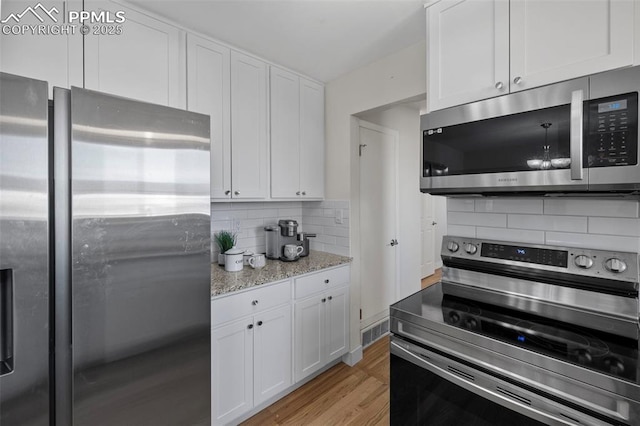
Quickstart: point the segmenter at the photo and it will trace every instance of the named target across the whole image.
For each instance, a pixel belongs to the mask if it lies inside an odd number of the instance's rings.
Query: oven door
[[[492,375],[486,370],[469,364],[450,354],[446,354],[400,338],[392,335],[391,348],[390,425],[454,425],[485,426],[516,425],[520,426],[541,425],[609,425],[622,423],[604,421],[545,397],[517,384]]]
[[[589,170],[583,166],[583,123],[584,119],[583,102],[589,98],[589,78],[582,78],[431,113],[421,116],[422,144],[421,191],[435,194],[511,192],[588,191]]]

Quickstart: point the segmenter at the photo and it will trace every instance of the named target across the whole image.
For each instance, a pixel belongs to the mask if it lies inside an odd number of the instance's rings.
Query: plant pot
[[[221,254],[218,254],[218,265],[223,266],[225,265],[225,255],[223,253],[219,253]]]

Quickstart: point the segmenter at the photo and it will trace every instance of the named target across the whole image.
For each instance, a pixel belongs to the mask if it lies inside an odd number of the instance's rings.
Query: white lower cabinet
[[[317,273],[295,280],[296,299],[294,306],[294,374],[296,382],[300,381],[346,353],[348,349],[349,303],[349,289],[348,284],[349,266]]]
[[[283,391],[292,385],[292,350],[291,299],[290,280],[276,284],[264,286],[256,290],[241,293],[212,301],[211,364],[212,386],[212,425],[228,424],[268,399]],[[228,314],[224,318],[221,313]],[[246,315],[247,311],[253,313]]]

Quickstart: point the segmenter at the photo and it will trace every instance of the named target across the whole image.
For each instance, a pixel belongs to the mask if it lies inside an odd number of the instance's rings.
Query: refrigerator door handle
[[[0,272],[0,377],[14,371],[14,357],[13,344],[14,340],[13,331],[13,308],[14,304],[13,297],[13,273],[12,269],[2,269]]]

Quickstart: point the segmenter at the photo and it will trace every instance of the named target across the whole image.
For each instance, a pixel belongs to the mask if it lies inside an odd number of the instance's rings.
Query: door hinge
[[[366,144],[359,144],[359,155],[361,158],[362,154],[362,149],[368,145]]]
[[[362,320],[362,309],[359,310],[360,320]]]

